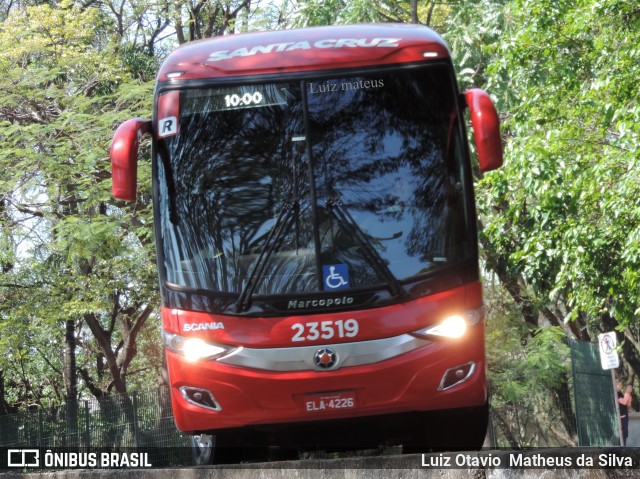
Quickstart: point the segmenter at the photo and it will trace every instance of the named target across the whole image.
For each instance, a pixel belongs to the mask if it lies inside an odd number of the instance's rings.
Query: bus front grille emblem
[[[314,356],[314,362],[319,369],[328,370],[334,367],[337,363],[337,355],[332,349],[328,348],[322,348],[317,351]]]

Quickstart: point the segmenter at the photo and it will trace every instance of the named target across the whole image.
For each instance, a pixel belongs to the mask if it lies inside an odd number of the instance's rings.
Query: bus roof
[[[448,48],[440,36],[425,26],[408,24],[361,24],[345,26],[330,26],[267,32],[228,35],[187,43],[176,49],[163,64],[157,78],[159,82],[295,72],[301,72],[381,65],[446,58],[450,57]]]

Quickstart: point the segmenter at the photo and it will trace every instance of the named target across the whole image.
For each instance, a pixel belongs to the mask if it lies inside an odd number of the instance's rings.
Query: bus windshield
[[[391,298],[405,294],[405,286],[438,269],[452,266],[472,257],[474,240],[471,234],[470,196],[455,88],[449,66],[434,66],[320,79],[189,88],[179,90],[179,112],[176,129],[159,140],[157,148],[157,212],[166,286],[234,296],[238,312],[248,308],[255,297],[329,293],[363,289],[388,291]]]

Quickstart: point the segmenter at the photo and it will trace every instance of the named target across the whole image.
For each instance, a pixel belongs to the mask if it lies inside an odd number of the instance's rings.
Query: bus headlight
[[[198,338],[189,338],[184,340],[181,346],[181,351],[186,360],[190,362],[194,362],[203,359],[212,359],[226,352],[225,348],[216,345],[210,344]]]
[[[461,316],[455,315],[446,318],[437,325],[422,329],[422,334],[430,336],[440,336],[454,339],[462,337],[466,333],[467,327],[467,321]]]
[[[458,314],[449,316],[437,324],[423,328],[414,332],[413,334],[422,337],[431,337],[436,336],[454,339],[462,338],[466,333],[468,328],[480,322],[484,317],[484,308],[478,308],[480,309],[468,311],[461,315]]]
[[[185,337],[175,334],[167,333],[163,331],[162,334],[164,344],[166,348],[180,355],[190,362],[195,362],[201,360],[214,360],[230,354],[239,348],[229,346],[209,343],[199,338],[189,337]]]

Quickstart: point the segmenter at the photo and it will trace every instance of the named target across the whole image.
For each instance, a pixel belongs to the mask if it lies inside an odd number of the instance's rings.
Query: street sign
[[[602,368],[603,370],[619,368],[619,359],[616,348],[617,346],[617,340],[615,332],[609,332],[598,335],[598,339],[600,357]]]

